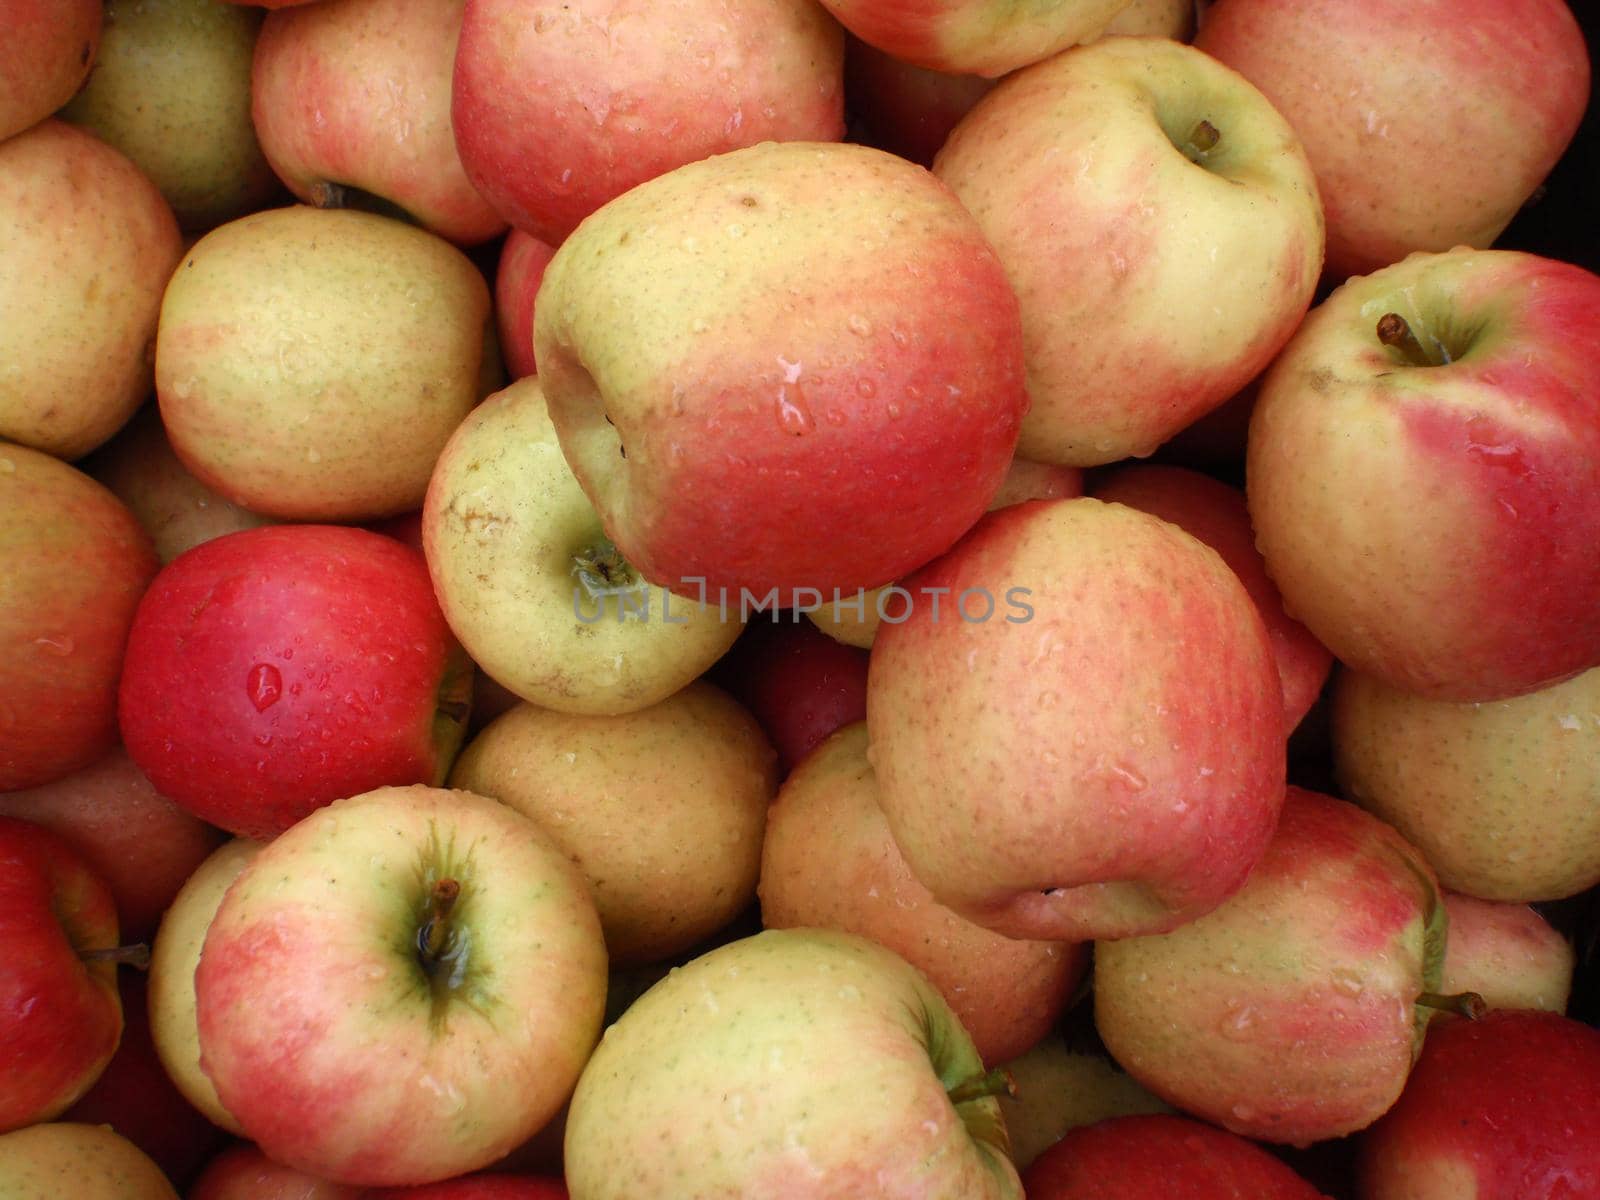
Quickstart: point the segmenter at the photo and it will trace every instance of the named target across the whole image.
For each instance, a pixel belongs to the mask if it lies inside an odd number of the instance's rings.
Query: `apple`
[[[1564,1014],[1573,983],[1575,956],[1573,945],[1531,906],[1482,900],[1446,891],[1442,897],[1450,920],[1442,978],[1442,990],[1448,994],[1469,991],[1479,994],[1489,1008],[1536,1009]]]
[[[951,73],[923,68],[880,50],[852,35],[846,41],[845,75],[847,103],[866,136],[860,140],[928,167],[956,124],[994,85],[994,80],[980,75]]]
[[[269,839],[324,803],[381,785],[442,781],[462,739],[471,687],[471,667],[444,622],[420,554],[380,534],[342,526],[286,525],[243,531],[198,545],[163,568],[139,605],[127,643],[119,694],[120,728],[128,754],[160,792],[193,814],[232,833]]]
[[[122,1032],[123,1018],[117,990],[115,953],[118,942],[115,904],[109,889],[64,839],[44,828],[15,818],[0,817],[0,942],[7,946],[7,968],[0,976],[0,1072],[6,1083],[0,1098],[0,1133],[56,1118],[88,1090],[113,1055]]]
[[[1011,937],[1073,942],[1162,932],[1199,917],[1237,890],[1268,844],[1283,797],[1285,769],[1282,691],[1266,631],[1242,584],[1215,552],[1171,523],[1124,506],[1084,498],[1029,502],[989,514],[957,547],[903,583],[920,600],[906,621],[882,627],[872,649],[866,711],[880,804],[910,870],[940,902],[967,919]]]
[[[968,207],[994,246],[1020,299],[1030,407],[1017,449],[1027,459],[1086,467],[1151,453],[1168,438],[1229,398],[1264,368],[1293,333],[1311,301],[1323,258],[1323,217],[1311,166],[1288,124],[1249,82],[1201,52],[1165,38],[1112,38],[1076,48],[1014,74],[985,96],[953,130],[932,169]]]
[[[1465,6],[1442,0],[1395,6],[1374,0],[1220,0],[1209,7],[1194,44],[1249,79],[1264,92],[1302,138],[1327,210],[1329,275],[1337,279],[1370,273],[1419,250],[1442,251],[1463,244],[1488,247],[1548,174],[1574,135],[1587,103],[1591,75],[1583,35],[1566,0],[1485,0]]]
[[[1247,494],[1258,546],[1290,614],[1304,623],[1343,663],[1407,692],[1437,700],[1484,701],[1530,692],[1600,663],[1600,562],[1600,424],[1588,400],[1600,386],[1600,362],[1587,349],[1600,339],[1600,278],[1576,266],[1524,253],[1461,248],[1444,254],[1421,254],[1340,287],[1307,318],[1263,381],[1249,429]]]
[[[165,292],[156,344],[156,383],[162,417],[174,450],[197,479],[239,505],[265,515],[304,521],[357,521],[394,515],[419,507],[438,451],[477,399],[490,307],[487,284],[467,256],[437,236],[390,218],[352,210],[321,210],[298,206],[256,212],[213,230],[190,249]]]
[[[346,1185],[385,1186],[434,1182],[489,1165],[529,1137],[560,1109],[599,1036],[606,980],[606,956],[598,918],[583,877],[538,824],[496,801],[467,792],[418,787],[377,789],[315,811],[257,853],[228,889],[205,938],[194,980],[202,1062],[222,1103],[266,1154],[286,1164]]]
[[[461,245],[479,244],[503,232],[506,224],[468,180],[457,153],[451,121],[451,81],[465,0],[325,0],[321,3],[272,12],[262,25],[252,71],[252,113],[263,150],[272,167],[301,201],[336,208],[347,201],[346,189],[357,189],[384,205],[392,205],[429,230]]]
[[[1152,1092],[1181,1109],[1246,1137],[1297,1145],[1338,1137],[1365,1127],[1383,1114],[1401,1093],[1435,1007],[1451,1005],[1468,1012],[1482,1000],[1438,996],[1447,916],[1426,860],[1390,827],[1344,801],[1291,786],[1273,842],[1240,891],[1212,912],[1165,935],[1096,943],[1094,973],[1095,1024],[1113,1058]]]
[[[1104,1053],[1073,1050],[1061,1035],[1047,1035],[1027,1052],[1005,1064],[1015,1083],[1015,1096],[1001,1096],[1001,1106],[1011,1143],[1011,1157],[1023,1172],[1046,1150],[1071,1130],[1119,1116],[1170,1112],[1171,1108],[1116,1066]]]
[[[233,1145],[214,1157],[187,1193],[186,1200],[361,1200],[367,1190],[328,1181],[273,1161],[251,1143]]]
[[[94,64],[102,32],[103,10],[100,0],[0,0],[0,25],[6,32],[0,43],[0,142],[48,117],[68,101],[79,88]]]
[[[44,1123],[0,1135],[0,1200],[38,1200],[45,1197],[70,1197],[74,1200],[178,1200],[178,1194],[157,1165],[127,1139],[104,1126],[75,1123]]]
[[[439,1183],[405,1188],[375,1189],[365,1192],[361,1200],[569,1200],[569,1194],[563,1181],[532,1176],[492,1173],[478,1173]]]
[[[534,327],[540,375],[563,451],[616,546],[645,578],[662,587],[702,586],[713,604],[744,608],[747,595],[772,608],[888,582],[942,552],[979,517],[1006,474],[1023,408],[1020,326],[1011,286],[976,224],[951,193],[920,168],[880,151],[853,145],[786,143],[751,147],[679,168],[611,202],[560,247],[545,273]]]
[[[39,786],[65,778],[107,754],[116,742],[116,693],[126,639],[140,598],[159,567],[149,538],[120,500],[80,471],[44,453],[0,442],[0,596],[0,793]]]
[[[1101,36],[1142,36],[1163,37],[1179,41],[1188,41],[1192,36],[1195,28],[1197,0],[1134,0],[1106,25]]]
[[[876,0],[821,0],[822,4],[856,37],[893,57],[929,70],[994,77],[1047,58],[1066,48],[1095,39],[1117,15],[1129,6],[1129,0],[1069,0],[1065,3],[1017,4],[1008,0],[899,0],[894,4]]]
[[[1510,1010],[1490,1013],[1477,1022],[1450,1022],[1432,1034],[1399,1102],[1360,1140],[1360,1200],[1520,1200],[1531,1197],[1582,1197],[1600,1177],[1600,1032],[1556,1014]]]
[[[622,1014],[593,1053],[572,1097],[565,1144],[566,1181],[574,1200],[619,1200],[623,1197],[704,1195],[739,1200],[773,1197],[961,1197],[965,1200],[1022,1200],[994,1090],[970,1039],[935,988],[902,958],[864,939],[831,930],[770,930],[709,951],[660,981]]]
[[[0,143],[0,254],[9,278],[29,282],[0,291],[0,359],[7,367],[0,379],[0,437],[73,460],[107,440],[132,416],[148,392],[151,378],[149,344],[155,333],[162,292],[181,252],[179,231],[171,210],[154,185],[124,155],[85,130],[58,120],[46,120]]]
[[[591,213],[632,188],[687,163],[766,141],[835,141],[843,136],[842,33],[813,0],[747,0],[734,7],[720,0],[664,0],[620,9],[610,0],[589,0],[533,7],[520,0],[466,0],[453,78],[452,120],[460,158],[473,185],[510,225],[554,246],[560,243]]]
[[[1295,730],[1320,695],[1332,664],[1332,655],[1304,627],[1285,613],[1282,598],[1269,577],[1255,543],[1244,493],[1196,471],[1165,465],[1130,465],[1111,471],[1094,485],[1093,494],[1103,501],[1127,504],[1174,523],[1216,550],[1245,586],[1269,632],[1283,692],[1285,730]]]
[[[194,870],[223,841],[223,835],[160,794],[120,746],[96,762],[57,781],[29,789],[0,794],[0,816],[20,818],[51,829],[66,840],[113,892],[121,936],[131,943],[151,938],[164,911]]]
[[[1248,1197],[1252,1200],[1323,1200],[1321,1193],[1268,1152],[1241,1137],[1188,1118],[1174,1115],[1136,1115],[1110,1119],[1071,1131],[1033,1163],[1023,1177],[1028,1200],[1218,1200],[1223,1197]]]
[[[203,231],[267,205],[280,193],[278,182],[261,150],[250,116],[251,63],[261,23],[260,12],[205,0],[107,0],[101,44],[88,80],[61,112],[63,118],[91,131],[130,158],[162,193],[182,228]]]
[[[445,617],[477,665],[516,696],[546,708],[582,714],[615,715],[647,708],[694,681],[740,634],[741,615],[644,582],[611,542],[561,451],[540,377],[530,375],[491,397],[466,417],[439,455],[424,501],[421,525],[429,571]]]
[[[896,846],[879,805],[878,789],[868,757],[867,728],[860,720],[832,734],[786,778],[769,815],[760,859],[760,895],[763,923],[768,928],[813,927],[835,929],[865,937],[892,950],[921,971],[946,1000],[986,1064],[999,1065],[1036,1045],[1058,1020],[1087,966],[1087,947],[1051,942],[1014,940],[972,924],[937,902],[912,874]]]
[[[1600,667],[1563,682],[1507,700],[1475,703],[1424,699],[1355,671],[1341,672],[1332,697],[1333,759],[1344,793],[1400,830],[1427,855],[1445,887],[1485,899],[1518,902],[1566,898],[1600,883],[1600,814],[1594,802],[1600,785]],[[1485,596],[1486,601],[1513,606],[1524,620],[1530,606],[1525,595]],[[1508,639],[1504,650],[1530,657],[1544,648]]]
[[[537,373],[533,342],[535,300],[550,258],[554,255],[555,247],[514,228],[504,239],[494,279],[494,300],[498,334],[509,374],[513,380]]]
[[[768,807],[775,791],[775,753],[754,718],[728,695],[706,682],[696,681],[649,708],[617,716],[576,715],[521,705],[489,724],[464,750],[448,778],[451,786],[493,797],[539,823],[586,877],[598,912],[611,965],[624,966],[670,959],[725,926],[755,898]]]

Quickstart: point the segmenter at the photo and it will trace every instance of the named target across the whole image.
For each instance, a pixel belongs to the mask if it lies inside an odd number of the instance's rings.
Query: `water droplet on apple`
[[[778,423],[785,433],[795,436],[802,436],[808,433],[814,428],[815,423],[796,386],[792,400],[787,389],[780,389],[776,399],[776,412]]]
[[[251,668],[247,676],[246,687],[247,694],[257,711],[264,711],[279,701],[282,693],[282,678],[276,667],[266,663],[258,663]]]
[[[1332,973],[1332,985],[1335,991],[1342,995],[1353,999],[1359,997],[1364,991],[1364,979],[1358,972],[1349,968],[1337,968]]]
[[[307,462],[314,465],[321,462],[321,456],[319,451],[314,448],[309,448],[306,453],[305,458]]]
[[[1048,690],[1040,694],[1037,703],[1040,710],[1044,711],[1048,711],[1058,706],[1060,697],[1057,692]]]
[[[76,647],[74,639],[70,635],[63,633],[49,635],[43,635],[35,639],[35,645],[45,652],[56,657],[66,657],[72,654]]]
[[[1231,1113],[1235,1120],[1247,1123],[1253,1122],[1257,1116],[1256,1111],[1243,1103],[1232,1106]]]
[[[1575,714],[1564,714],[1558,718],[1558,723],[1561,729],[1568,731],[1577,731],[1581,730],[1583,724],[1581,718]]]
[[[870,320],[859,314],[852,314],[848,319],[847,324],[851,332],[859,336],[866,337],[871,335],[873,331],[873,326]]]
[[[1240,1041],[1248,1038],[1257,1022],[1257,1013],[1252,1007],[1246,1005],[1231,1009],[1225,1014],[1219,1027],[1223,1036],[1231,1040]]]
[[[897,402],[891,401],[886,405],[886,414],[892,420],[896,420],[900,418],[902,414],[901,406]]]
[[[15,463],[12,459],[0,457],[0,474],[11,474],[15,472]]]

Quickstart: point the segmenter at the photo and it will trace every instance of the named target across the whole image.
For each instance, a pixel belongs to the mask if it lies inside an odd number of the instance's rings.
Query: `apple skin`
[[[893,56],[851,35],[846,39],[845,76],[847,104],[867,135],[861,140],[928,168],[953,128],[994,85],[994,81],[979,75],[939,72],[920,67]]]
[[[454,70],[452,120],[461,160],[472,183],[512,226],[557,246],[592,212],[633,187],[687,163],[767,141],[837,141],[844,135],[841,31],[813,0],[750,0],[733,7],[719,0],[666,0],[619,9],[613,0],[575,0],[562,6],[533,9],[521,0],[467,0]]]
[[[1020,321],[1010,284],[976,224],[951,193],[920,168],[880,151],[853,145],[785,143],[753,147],[682,167],[611,202],[562,245],[546,270],[534,327],[540,372],[561,446],[614,542],[645,578],[668,587],[703,578],[710,598],[738,605],[740,588],[789,606],[797,589],[849,592],[886,583],[944,550],[978,518],[1005,476],[1024,408]]]
[[[405,1188],[373,1189],[362,1194],[361,1200],[569,1200],[569,1194],[563,1181],[516,1175],[484,1173],[438,1183]]]
[[[1328,215],[1327,270],[1334,279],[1370,273],[1419,250],[1442,251],[1460,244],[1488,247],[1554,166],[1578,128],[1589,96],[1589,64],[1582,32],[1565,0],[1485,0],[1467,7],[1444,0],[1394,6],[1371,0],[1220,0],[1210,6],[1194,44],[1249,79],[1266,94],[1304,141]],[[1483,161],[1496,164],[1492,173],[1477,169]]]
[[[51,829],[63,837],[111,889],[116,905],[120,935],[125,942],[147,941],[153,935],[165,909],[200,863],[224,840],[224,835],[158,793],[120,746],[100,760],[60,780],[31,789],[0,794],[0,816],[21,818]]]
[[[253,1144],[245,1143],[230,1147],[214,1157],[186,1194],[185,1200],[361,1200],[367,1189],[327,1181],[272,1160]]]
[[[1489,1013],[1477,1021],[1451,1021],[1432,1032],[1399,1102],[1362,1138],[1359,1150],[1359,1200],[1518,1200],[1538,1196],[1584,1196],[1600,1173],[1600,1031],[1556,1014],[1508,1010]]]
[[[1270,838],[1282,802],[1285,770],[1282,694],[1266,630],[1238,579],[1215,552],[1176,526],[1126,506],[1084,498],[1025,503],[992,513],[952,550],[903,584],[915,593],[947,588],[941,612],[924,602],[906,621],[880,629],[870,660],[867,714],[882,809],[910,869],[938,901],[978,924],[1012,937],[1074,942],[1165,931],[1212,909],[1239,888]],[[990,620],[971,620],[956,611],[956,598],[975,589],[993,601]]]
[[[490,1165],[531,1136],[561,1108],[600,1034],[607,970],[599,919],[582,876],[535,822],[484,796],[419,786],[380,789],[321,808],[262,849],[231,884],[206,935],[195,982],[202,1064],[227,1109],[269,1157],[336,1182],[373,1187],[434,1182]],[[418,948],[429,921],[429,889],[445,879],[460,885],[438,973],[429,973]]]
[[[1446,891],[1443,897],[1450,921],[1441,986],[1446,995],[1471,991],[1481,996],[1489,1008],[1533,1009],[1558,1013],[1565,1013],[1574,977],[1575,957],[1573,945],[1532,907],[1478,899]]]
[[[1282,598],[1269,576],[1255,544],[1244,493],[1196,471],[1165,465],[1134,465],[1114,470],[1095,483],[1092,494],[1105,501],[1126,504],[1176,524],[1214,549],[1241,580],[1262,618],[1270,636],[1283,690],[1285,729],[1292,732],[1319,697],[1332,667],[1332,656],[1305,627],[1285,614]]]
[[[1292,129],[1249,82],[1199,51],[1168,39],[1122,37],[1075,48],[1004,79],[953,130],[932,168],[972,212],[1004,264],[1021,303],[1030,408],[1017,449],[1027,459],[1088,467],[1153,452],[1161,443],[1233,395],[1268,364],[1298,326],[1312,298],[1323,260],[1323,217],[1311,168]],[[1211,151],[1183,150],[1204,120],[1220,135]]]
[[[93,66],[101,38],[104,11],[100,0],[0,0],[0,25],[7,33],[0,45],[0,142],[48,117],[68,101],[79,88]]]
[[[1024,1171],[1045,1151],[1069,1131],[1119,1116],[1171,1112],[1170,1107],[1121,1070],[1103,1053],[1072,1051],[1063,1037],[1054,1033],[1006,1065],[1016,1083],[1016,1096],[1001,1096],[1001,1105],[1011,1142],[1011,1155],[1019,1170]]]
[[[174,214],[155,186],[124,155],[85,130],[52,118],[0,143],[0,255],[11,278],[29,280],[26,288],[8,288],[0,298],[0,360],[8,365],[0,386],[0,438],[41,449],[64,459],[76,459],[107,440],[133,415],[148,393],[151,379],[149,344],[155,334],[163,290],[182,250]]]
[[[1069,1132],[1024,1173],[1024,1186],[1029,1200],[1270,1200],[1323,1200],[1319,1191],[1270,1154],[1244,1138],[1191,1119],[1173,1115],[1140,1115],[1115,1118]]]
[[[1415,695],[1439,700],[1488,701],[1531,691],[1600,663],[1600,555],[1600,422],[1586,398],[1600,388],[1600,363],[1589,349],[1600,340],[1600,278],[1575,266],[1521,252],[1461,249],[1442,254],[1417,254],[1374,274],[1347,282],[1309,315],[1261,384],[1248,439],[1247,494],[1258,546],[1290,612],[1344,663]],[[1417,365],[1378,339],[1377,324],[1396,313],[1420,340],[1449,349],[1449,365]]]
[[[537,373],[537,367],[533,341],[535,302],[548,262],[555,252],[555,247],[519,230],[513,230],[508,233],[502,246],[494,281],[494,302],[499,338],[508,371],[513,380]]]
[[[677,969],[635,1001],[609,1029],[580,1078],[571,1103],[565,1143],[565,1175],[573,1200],[615,1200],[637,1196],[716,1196],[725,1200],[835,1200],[867,1196],[901,1200],[939,1196],[978,1200],[1022,1200],[995,1098],[951,1102],[948,1089],[983,1074],[974,1046],[938,992],[903,959],[867,940],[832,930],[770,930],[726,944]]]
[[[49,830],[15,818],[0,818],[0,942],[8,947],[8,965],[0,977],[0,1075],[7,1083],[0,1097],[0,1133],[56,1118],[89,1089],[113,1055],[121,1035],[123,1023],[114,962],[82,962],[79,952],[115,948],[118,944],[115,904],[110,891],[66,841]]]
[[[1344,801],[1290,786],[1275,837],[1243,888],[1214,911],[1166,935],[1095,944],[1095,1024],[1113,1057],[1152,1092],[1182,1110],[1245,1136],[1294,1146],[1337,1137],[1365,1127],[1384,1113],[1399,1095],[1421,1043],[1429,1011],[1415,1006],[1419,995],[1438,991],[1446,917],[1428,864],[1393,829]]]
[[[123,503],[84,473],[42,452],[0,443],[0,553],[7,566],[0,574],[0,792],[37,787],[66,777],[108,754],[116,742],[116,693],[127,637],[138,603],[159,566],[149,538]]]
[[[338,0],[270,13],[262,26],[252,70],[252,115],[264,153],[279,176],[303,202],[325,202],[328,184],[356,187],[398,207],[424,227],[457,244],[472,245],[489,240],[505,230],[505,222],[469,182],[458,157],[451,122],[451,81],[465,0],[448,0],[419,4],[404,0]]]
[[[127,752],[158,790],[188,811],[233,834],[270,839],[321,804],[378,786],[442,780],[464,732],[472,669],[443,620],[421,555],[384,535],[342,526],[284,525],[244,531],[203,543],[163,568],[140,604],[129,636],[120,687],[120,725]]]
[[[835,929],[865,937],[891,950],[919,969],[946,999],[987,1065],[998,1065],[1038,1044],[1061,1014],[1087,966],[1087,947],[1061,943],[1013,940],[970,923],[938,903],[914,877],[896,847],[880,808],[868,755],[866,723],[857,722],[830,735],[785,781],[769,814],[760,867],[761,912],[766,928],[814,927]]]
[[[0,1135],[0,1200],[35,1200],[42,1197],[70,1197],[74,1200],[179,1200],[178,1194],[157,1165],[127,1139],[103,1126],[64,1122],[39,1124]]]
[[[1332,707],[1333,764],[1343,793],[1400,830],[1426,854],[1445,887],[1485,899],[1516,903],[1567,898],[1600,883],[1600,818],[1594,800],[1600,785],[1600,667],[1563,682],[1507,700],[1477,703],[1425,700],[1355,671],[1342,671],[1335,685]]]

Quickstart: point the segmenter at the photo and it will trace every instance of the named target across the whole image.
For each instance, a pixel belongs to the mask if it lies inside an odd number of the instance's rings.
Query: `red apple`
[[[329,1181],[269,1159],[256,1145],[247,1143],[233,1146],[214,1157],[187,1193],[186,1200],[361,1200],[365,1190]]]
[[[511,230],[503,243],[494,282],[494,301],[499,339],[507,368],[512,380],[536,373],[533,334],[535,300],[548,262],[555,252],[554,247],[520,230]]]
[[[98,48],[104,16],[101,0],[0,0],[0,28],[5,31],[0,40],[0,140],[6,139],[47,117],[70,99],[90,71]]]
[[[363,1193],[361,1200],[568,1200],[569,1194],[563,1181],[529,1176],[489,1173],[479,1173],[433,1184],[399,1188],[373,1189]]]
[[[243,836],[269,839],[321,804],[385,784],[441,780],[461,741],[471,683],[470,667],[443,620],[421,554],[377,533],[347,527],[285,525],[239,532],[194,547],[163,569],[139,608],[129,640],[120,693],[121,728],[127,751],[161,793],[211,823]]]
[[[868,143],[928,167],[958,121],[994,86],[994,80],[976,75],[940,72],[913,65],[852,36],[847,39],[845,64],[847,97],[852,112],[864,127]]]

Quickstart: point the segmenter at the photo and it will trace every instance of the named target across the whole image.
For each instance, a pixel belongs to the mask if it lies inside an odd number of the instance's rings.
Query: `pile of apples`
[[[1494,246],[1541,221],[1538,193],[1571,156],[1591,98],[1586,33],[1564,0],[1055,0],[272,0],[0,0],[0,1200],[336,1197],[825,1200],[1600,1199],[1600,1031],[1570,1016],[1574,924],[1600,883],[1600,277],[1573,255]]]

